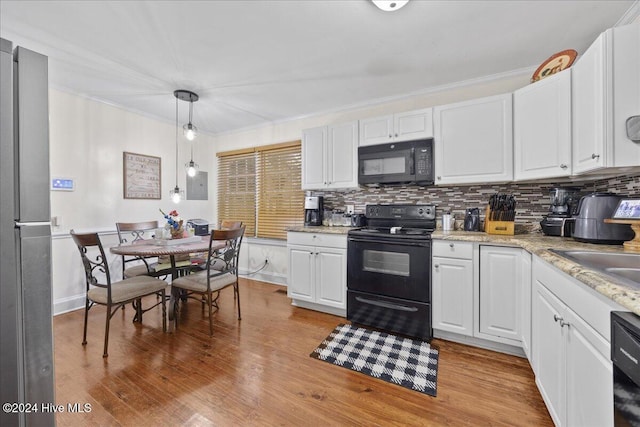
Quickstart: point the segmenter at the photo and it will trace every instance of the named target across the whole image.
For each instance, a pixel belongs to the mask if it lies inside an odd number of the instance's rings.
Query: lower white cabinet
[[[522,336],[529,324],[522,314],[530,305],[529,280],[530,270],[526,271],[526,264],[522,261],[531,255],[519,248],[480,245],[479,290],[479,320],[478,335],[482,338],[493,339],[504,343],[518,346],[522,346]]]
[[[294,305],[344,316],[346,312],[346,247],[347,243],[346,236],[309,233],[300,233],[288,232],[287,248],[289,263],[288,286],[288,294]]]
[[[468,336],[473,336],[473,317],[474,311],[473,307],[474,295],[473,289],[474,283],[473,276],[472,243],[462,242],[434,241],[432,265],[432,328]]]
[[[604,427],[613,425],[613,383],[612,364],[609,359],[610,349],[609,342],[580,316],[564,301],[554,294],[549,288],[560,287],[564,289],[579,286],[571,281],[563,272],[555,272],[548,266],[534,260],[532,292],[532,365],[534,369],[537,385],[553,420],[556,426],[593,426]],[[610,308],[584,293],[575,294],[575,301],[592,311],[608,314]]]

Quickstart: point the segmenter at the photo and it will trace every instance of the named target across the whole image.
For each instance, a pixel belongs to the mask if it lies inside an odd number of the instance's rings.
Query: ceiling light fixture
[[[376,6],[380,9],[384,11],[389,12],[395,11],[401,8],[408,3],[409,0],[371,0],[374,4]]]
[[[193,103],[199,100],[199,96],[195,93],[188,90],[177,90],[173,93],[178,99],[189,102],[189,122],[183,126],[183,134],[189,141],[193,141],[197,135],[197,130],[196,126],[192,124],[193,108]]]

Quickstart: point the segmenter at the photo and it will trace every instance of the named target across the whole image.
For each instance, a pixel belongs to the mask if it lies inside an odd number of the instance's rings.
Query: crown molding
[[[630,7],[622,16],[616,23],[614,26],[620,26],[629,24],[633,23],[637,21],[640,23],[640,0],[636,0]]]

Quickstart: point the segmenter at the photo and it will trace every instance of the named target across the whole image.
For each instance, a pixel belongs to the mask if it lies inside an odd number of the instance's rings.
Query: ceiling
[[[0,1],[0,36],[49,56],[51,86],[175,123],[175,89],[190,89],[201,96],[194,106],[194,124],[202,131],[215,135],[295,118],[371,104],[455,83],[522,69],[531,72],[553,53],[570,48],[582,53],[600,32],[619,23],[638,18],[638,1],[549,1],[539,0],[459,1],[411,0],[403,9],[383,13],[368,0],[164,1]],[[187,122],[188,108],[181,103],[180,122]]]

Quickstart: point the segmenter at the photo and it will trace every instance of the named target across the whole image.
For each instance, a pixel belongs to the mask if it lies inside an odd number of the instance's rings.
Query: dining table
[[[170,269],[172,281],[179,277],[180,272],[185,267],[177,267],[175,258],[179,255],[203,253],[208,253],[211,238],[209,234],[205,236],[195,236],[179,239],[142,239],[129,243],[121,243],[110,248],[110,252],[114,254],[121,255],[141,257],[158,256],[169,256],[171,267]],[[169,321],[173,321],[174,319],[176,305],[180,297],[179,290],[176,290],[172,287],[170,295],[169,314],[168,312]],[[211,242],[211,250],[214,251],[225,248],[227,242],[222,240],[218,241],[215,240]]]

